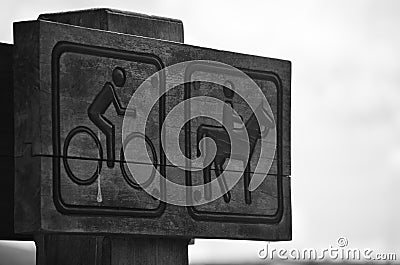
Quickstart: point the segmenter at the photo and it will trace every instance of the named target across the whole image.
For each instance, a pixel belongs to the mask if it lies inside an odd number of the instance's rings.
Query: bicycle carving
[[[101,173],[103,160],[103,149],[99,137],[89,128],[85,126],[78,126],[69,132],[65,140],[63,148],[63,163],[67,174],[72,181],[79,185],[90,185],[95,182]],[[156,151],[154,145],[148,137],[141,133],[137,132],[133,132],[127,136],[122,145],[120,152],[120,157],[119,162],[122,175],[128,185],[135,189],[143,189],[141,188],[147,186],[153,181],[155,174],[155,170],[158,164]],[[105,113],[110,106],[113,105],[118,116],[131,115],[135,116],[136,112],[123,107],[115,91],[115,87],[124,87],[126,80],[125,70],[120,67],[115,67],[112,73],[112,82],[107,82],[96,96],[90,105],[87,112],[89,118],[99,129],[105,135],[106,141],[106,164],[108,168],[115,168],[115,125],[104,116]],[[77,177],[73,172],[69,164],[69,160],[68,152],[70,143],[76,136],[82,134],[88,135],[94,142],[98,151],[98,159],[92,159],[97,161],[97,168],[91,177],[84,179]],[[129,143],[136,138],[139,138],[149,146],[153,160],[153,170],[151,176],[143,183],[139,184],[131,178],[125,168],[124,164],[131,161],[125,161],[124,151]]]

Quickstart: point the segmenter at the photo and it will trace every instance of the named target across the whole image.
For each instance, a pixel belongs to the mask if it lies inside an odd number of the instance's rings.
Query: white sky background
[[[400,257],[400,192],[400,81],[400,1],[352,1],[348,0],[312,1],[207,1],[167,1],[157,0],[135,1],[101,1],[81,0],[77,1],[20,0],[2,2],[0,21],[0,41],[12,43],[12,21],[36,19],[40,13],[97,7],[107,7],[181,19],[184,24],[186,43],[195,45],[283,59],[292,61],[292,176],[293,242],[275,243],[275,247],[324,248],[336,245],[337,237],[344,236],[348,238],[350,247],[369,248],[384,252],[395,251]],[[257,252],[264,244],[260,242],[207,240],[196,240],[196,245],[189,247],[192,262],[207,261],[225,261],[258,260]]]

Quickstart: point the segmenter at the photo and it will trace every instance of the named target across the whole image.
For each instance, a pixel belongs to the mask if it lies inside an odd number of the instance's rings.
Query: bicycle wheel
[[[146,187],[151,184],[154,179],[157,166],[158,162],[157,161],[157,154],[155,148],[153,144],[149,138],[143,134],[138,132],[133,132],[125,140],[120,152],[120,165],[122,174],[126,182],[132,187],[136,189],[142,189],[142,187]],[[125,161],[124,150],[129,142],[133,140],[135,138],[139,138],[143,139],[150,148],[152,154],[153,162],[153,169],[151,175],[145,183],[139,184],[133,179],[129,176],[125,168],[124,164],[129,162]]]
[[[65,140],[63,150],[63,163],[68,176],[75,183],[79,185],[89,185],[95,182],[101,171],[103,156],[103,152],[102,147],[100,141],[92,130],[87,127],[83,126],[78,126],[69,132]],[[91,137],[94,141],[98,150],[99,158],[97,162],[97,166],[96,170],[90,178],[84,179],[77,177],[72,171],[68,161],[68,150],[72,139],[79,134],[85,134]]]

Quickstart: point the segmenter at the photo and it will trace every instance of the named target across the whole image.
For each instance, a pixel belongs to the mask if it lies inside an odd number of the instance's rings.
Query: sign
[[[290,184],[290,62],[286,61],[208,49],[154,39],[77,27],[46,21],[15,23],[15,99],[16,163],[16,184],[19,188],[16,194],[16,231],[21,233],[50,232],[65,232],[106,233],[190,237],[268,240],[290,240],[291,234]],[[232,126],[229,130],[214,120],[203,117],[183,120],[206,109],[226,126]],[[230,130],[249,153],[231,149]],[[205,156],[213,149],[204,138],[212,139],[216,145],[215,155],[207,164]],[[250,83],[255,84],[266,99],[264,106],[251,88]],[[170,189],[176,184],[190,189],[184,194]],[[194,158],[203,157],[201,170],[194,170]],[[256,172],[259,161],[267,161],[268,170]],[[267,156],[262,155],[263,141],[272,152]],[[180,105],[185,110],[184,115],[172,115]],[[145,169],[139,175],[131,168],[141,166]],[[185,66],[174,75],[173,66]],[[231,185],[230,180],[235,173],[240,177]],[[170,150],[174,146],[182,151],[183,156],[177,156],[179,152]],[[187,200],[185,205],[178,203],[180,195]],[[145,146],[144,152],[137,152],[139,144]],[[150,158],[141,164],[139,156]],[[232,169],[224,164],[232,159]],[[244,75],[238,75],[230,69],[236,69]],[[198,107],[191,108],[186,102],[190,102]],[[250,186],[258,180],[254,191]]]

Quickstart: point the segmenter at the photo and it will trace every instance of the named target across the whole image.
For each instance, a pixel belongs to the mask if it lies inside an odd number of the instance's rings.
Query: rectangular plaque
[[[290,179],[290,62],[286,61],[215,50],[148,38],[77,27],[45,21],[15,23],[14,69],[16,182],[15,209],[16,231],[20,233],[55,232],[80,233],[106,233],[207,238],[221,238],[267,240],[291,240]],[[212,75],[212,70],[206,62],[211,60],[238,68],[258,85],[268,101],[274,119],[275,141],[271,142],[267,135],[265,142],[274,146],[273,156],[263,157],[260,152],[260,137],[252,139],[251,160],[243,166],[235,153],[231,157],[245,170],[242,177],[230,191],[214,201],[201,205],[176,206],[159,200],[138,187],[127,167],[132,162],[125,159],[123,152],[125,145],[122,133],[124,115],[140,116],[145,106],[130,110],[128,104],[133,94],[144,84],[144,93],[162,93],[168,84],[176,82],[161,74],[156,74],[158,78],[149,78],[162,69],[191,59],[204,61],[185,73],[185,85],[179,84],[162,96],[151,109],[145,128],[145,134],[133,133],[130,140],[144,138],[153,164],[167,180],[192,187],[205,182],[205,175],[215,180],[224,165],[215,163],[205,171],[189,172],[168,160],[161,143],[167,138],[161,128],[164,120],[175,106],[195,96],[210,96],[222,101],[227,100],[221,86],[193,82],[197,75]],[[195,157],[200,124],[205,128],[216,128],[217,132],[224,132],[215,121],[198,118],[185,125],[173,121],[166,123],[166,127],[180,126],[179,145],[187,157]],[[232,105],[247,127],[254,117],[253,112],[239,96],[232,98]],[[248,191],[249,181],[257,175],[254,170],[259,160],[271,162],[270,170],[261,173],[265,178],[256,190]],[[237,93],[248,93],[243,82],[228,71],[223,77],[235,84]],[[205,100],[202,104],[218,115],[227,115],[212,101]],[[160,194],[171,192],[162,177],[158,185]]]

